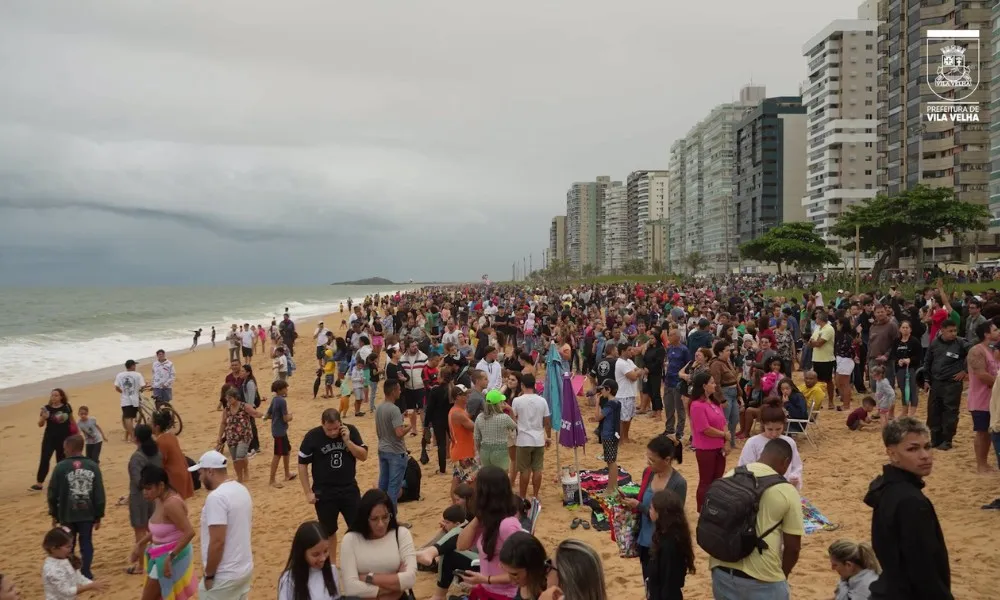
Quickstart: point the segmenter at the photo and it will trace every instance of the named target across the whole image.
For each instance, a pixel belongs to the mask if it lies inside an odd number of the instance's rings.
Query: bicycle
[[[183,422],[181,417],[177,410],[173,408],[169,402],[157,402],[153,399],[140,394],[139,401],[138,413],[136,417],[136,424],[152,424],[152,416],[154,412],[166,412],[171,415],[173,424],[172,428],[174,435],[181,435],[183,428]]]

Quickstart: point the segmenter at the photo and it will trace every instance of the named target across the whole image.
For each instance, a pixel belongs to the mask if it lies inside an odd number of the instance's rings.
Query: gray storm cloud
[[[768,86],[771,95],[794,94],[805,71],[800,45],[834,18],[851,18],[857,0],[689,3],[600,1],[468,3],[438,0],[361,3],[308,0],[289,4],[256,0],[66,3],[9,0],[0,4],[0,276],[11,283],[59,280],[217,280],[226,265],[258,254],[262,265],[282,266],[282,280],[309,282],[321,271],[338,280],[379,274],[400,279],[468,280],[485,273],[506,276],[512,262],[532,252],[538,265],[551,216],[564,211],[568,183],[604,174],[623,180],[635,168],[666,168],[670,143],[752,77]],[[152,240],[170,261],[158,273],[127,249]],[[294,252],[296,261],[279,261],[281,252]]]

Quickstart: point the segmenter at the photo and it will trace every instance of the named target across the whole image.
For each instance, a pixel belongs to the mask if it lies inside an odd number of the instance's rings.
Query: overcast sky
[[[480,2],[431,0],[366,2],[244,0],[172,2],[5,0],[0,5],[0,276],[4,284],[320,283],[378,275],[398,280],[470,280],[484,274],[508,279],[512,262],[530,254],[539,266],[552,215],[564,213],[567,185],[603,174],[622,180],[634,169],[667,168],[669,146],[716,104],[731,100],[751,77],[773,96],[796,94],[806,71],[801,45],[834,18],[855,18],[858,0],[782,0],[694,2],[588,0]]]

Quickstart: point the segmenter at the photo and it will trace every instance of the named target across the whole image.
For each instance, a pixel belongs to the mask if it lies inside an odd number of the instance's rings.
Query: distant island
[[[335,282],[330,285],[396,285],[393,281],[380,277],[373,277],[369,278],[351,281]]]

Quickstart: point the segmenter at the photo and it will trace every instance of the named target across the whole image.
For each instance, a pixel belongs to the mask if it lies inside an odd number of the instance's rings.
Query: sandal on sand
[[[582,526],[584,530],[590,530],[591,526],[589,522],[587,520],[581,519],[581,526]]]
[[[580,518],[574,518],[572,521],[570,526],[572,530],[576,530],[583,522]]]
[[[144,575],[144,570],[138,565],[132,565],[124,570],[125,574],[130,575]]]
[[[41,491],[43,490],[43,486],[37,483],[29,487],[30,492],[31,491]]]
[[[417,572],[432,572],[436,573],[438,570],[438,565],[435,560],[431,565],[425,565],[418,563],[417,566]]]
[[[116,500],[115,506],[127,506],[128,504],[128,500],[127,496],[120,496],[117,501]]]

